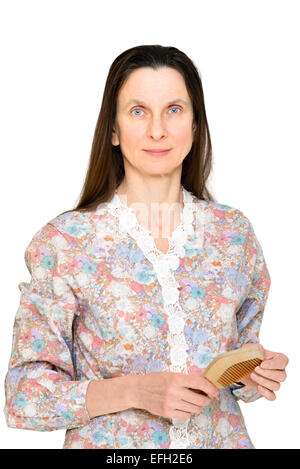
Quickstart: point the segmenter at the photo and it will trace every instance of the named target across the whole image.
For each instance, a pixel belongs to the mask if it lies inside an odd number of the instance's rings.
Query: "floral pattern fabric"
[[[164,254],[158,250],[150,233],[138,224],[133,211],[122,202],[116,192],[109,202],[99,204],[96,210],[83,213],[76,211],[57,216],[36,232],[25,251],[25,261],[31,276],[30,282],[19,282],[20,304],[14,320],[12,350],[5,381],[6,401],[4,411],[8,427],[41,431],[66,430],[64,448],[102,449],[107,448],[186,448],[193,449],[214,448],[243,449],[254,448],[246,427],[238,400],[249,403],[263,397],[257,391],[233,384],[219,391],[219,397],[189,419],[172,419],[154,415],[145,410],[135,408],[90,418],[86,406],[86,394],[89,382],[132,374],[143,375],[156,371],[171,371],[185,373],[204,370],[217,355],[249,343],[259,343],[259,332],[270,287],[270,277],[261,247],[249,219],[238,209],[215,202],[201,200],[183,187],[184,205],[181,222],[169,238],[169,250]]]

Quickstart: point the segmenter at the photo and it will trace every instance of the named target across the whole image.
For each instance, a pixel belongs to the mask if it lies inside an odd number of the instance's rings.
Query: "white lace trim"
[[[110,212],[119,219],[119,229],[134,238],[147,259],[152,263],[159,282],[161,286],[164,303],[164,308],[167,314],[169,327],[168,340],[170,347],[171,371],[183,373],[188,373],[187,366],[187,345],[184,334],[185,314],[179,302],[179,285],[174,276],[174,272],[179,266],[179,258],[185,256],[184,244],[186,243],[188,235],[194,235],[193,223],[194,219],[194,212],[197,208],[193,200],[193,195],[182,186],[184,204],[181,221],[172,233],[171,237],[168,237],[169,245],[167,253],[163,253],[156,247],[154,239],[150,232],[138,223],[134,210],[122,203],[116,191],[111,201],[107,203],[107,207]],[[190,419],[174,419],[172,421],[173,425],[170,429],[171,449],[184,449],[194,442],[189,437],[187,430]]]

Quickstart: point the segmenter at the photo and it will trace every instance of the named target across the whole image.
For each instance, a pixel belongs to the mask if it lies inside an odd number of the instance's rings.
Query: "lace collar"
[[[182,187],[183,195],[183,200],[184,206],[181,215],[181,220],[168,239],[168,250],[165,254],[157,248],[153,237],[150,231],[140,224],[137,219],[135,211],[120,200],[119,195],[115,192],[113,198],[107,203],[107,207],[110,212],[118,218],[119,226],[120,231],[127,233],[135,239],[142,250],[154,260],[154,256],[161,258],[164,257],[169,258],[174,264],[178,265],[178,257],[182,257],[185,255],[184,244],[186,243],[188,235],[194,235],[194,229],[193,225],[194,219],[194,212],[196,208],[193,194]]]

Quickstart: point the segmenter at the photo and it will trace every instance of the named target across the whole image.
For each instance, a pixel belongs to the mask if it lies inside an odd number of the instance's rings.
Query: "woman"
[[[109,71],[93,142],[90,161],[80,201],[76,207],[55,217],[35,234],[25,252],[26,263],[31,275],[30,283],[20,282],[21,298],[14,325],[13,346],[5,382],[6,398],[5,414],[8,426],[43,431],[67,428],[64,448],[254,448],[248,433],[237,401],[252,402],[263,397],[272,401],[285,378],[288,359],[284,354],[264,350],[264,360],[255,372],[224,389],[218,389],[200,374],[218,354],[248,344],[259,343],[259,332],[270,285],[270,278],[261,247],[255,235],[250,221],[240,210],[214,201],[206,186],[212,163],[210,138],[200,77],[192,61],[177,48],[147,45],[129,49],[116,58]]]

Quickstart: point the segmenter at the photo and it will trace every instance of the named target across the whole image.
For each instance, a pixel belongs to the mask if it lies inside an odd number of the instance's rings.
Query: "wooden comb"
[[[204,371],[201,376],[203,376],[218,388],[222,388],[223,389],[231,384],[238,382],[243,377],[252,372],[264,359],[264,355],[258,344],[246,344],[237,349],[223,353],[216,357],[212,361]],[[201,394],[207,394],[202,391],[194,388],[188,388]]]

